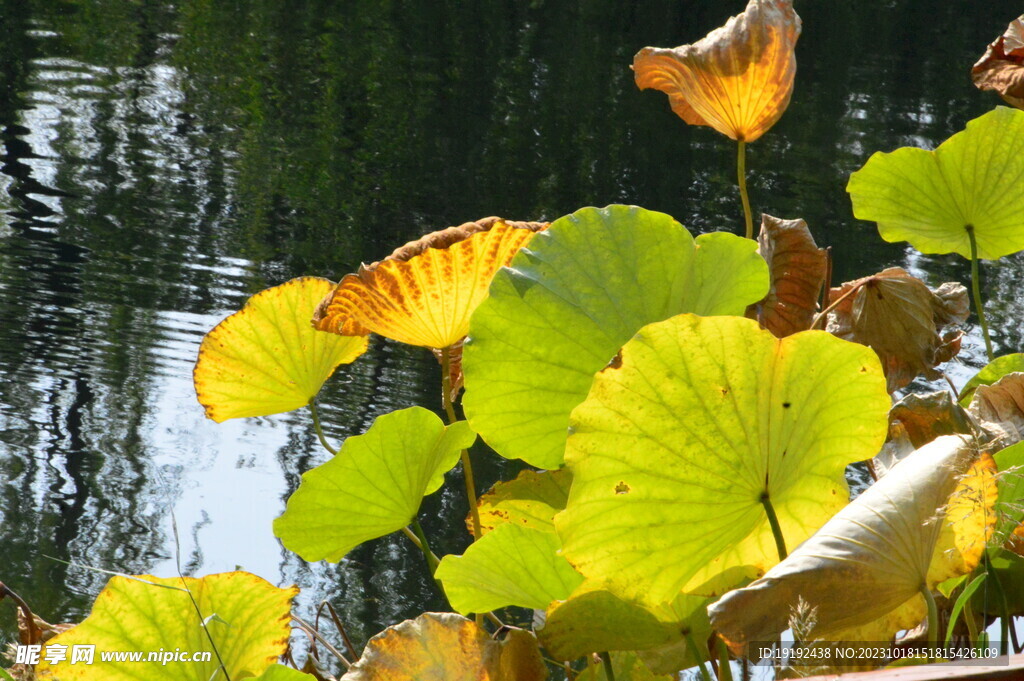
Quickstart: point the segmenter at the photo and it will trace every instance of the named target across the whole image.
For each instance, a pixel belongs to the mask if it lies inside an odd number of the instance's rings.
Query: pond
[[[663,94],[637,90],[629,65],[638,48],[690,43],[744,8],[742,1],[652,0],[642,3],[604,1],[366,2],[31,0],[0,3],[0,119],[3,147],[0,198],[0,578],[51,622],[83,619],[108,576],[92,568],[135,574],[205,574],[243,568],[280,585],[298,583],[303,616],[325,599],[334,604],[357,645],[390,624],[443,605],[414,550],[400,534],[365,544],[339,564],[308,564],[282,548],[270,530],[302,473],[325,459],[307,412],[217,424],[204,418],[190,376],[202,335],[259,290],[305,273],[336,279],[423,233],[493,214],[519,220],[551,220],[588,204],[631,203],[672,214],[694,232],[742,229],[732,145],[708,128],[687,127],[671,112]],[[1000,101],[973,88],[967,72],[987,44],[1021,11],[1018,0],[863,0],[857,3],[796,1],[805,26],[797,50],[799,69],[792,104],[777,126],[747,150],[754,211],[806,219],[820,245],[833,247],[835,284],[896,265],[932,284],[969,280],[969,263],[958,256],[921,256],[906,245],[881,242],[874,224],[854,220],[844,184],[873,152],[911,144],[931,148]],[[320,400],[327,436],[334,441],[363,432],[378,414],[416,404],[440,411],[437,364],[427,351],[375,339],[368,354],[337,372]],[[1017,350],[1024,323],[1024,259],[1019,254],[985,267],[984,287],[997,355]],[[425,502],[425,528],[443,552],[464,548],[462,480],[454,480]],[[985,361],[978,330],[971,325],[959,360],[948,371],[958,385]],[[481,489],[519,468],[477,447]],[[0,632],[13,636],[13,606],[0,602]]]

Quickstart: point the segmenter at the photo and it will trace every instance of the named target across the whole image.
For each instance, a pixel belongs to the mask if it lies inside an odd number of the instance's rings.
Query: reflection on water
[[[192,392],[190,369],[202,335],[254,292],[303,273],[337,277],[426,231],[495,213],[517,219],[552,219],[584,205],[629,202],[674,214],[696,231],[739,228],[741,219],[733,187],[732,147],[710,130],[682,126],[659,93],[638,93],[627,66],[637,48],[693,40],[741,8],[743,2],[567,2],[315,3],[299,8],[269,0],[222,4],[203,0],[119,2],[0,2],[5,38],[0,45],[0,486],[0,576],[50,620],[80,620],[107,576],[59,561],[133,573],[211,573],[241,566],[279,584],[299,583],[304,612],[329,597],[360,641],[389,624],[441,602],[402,537],[370,542],[338,565],[308,565],[280,548],[269,527],[303,472],[324,459],[304,413],[216,425],[205,420]],[[817,3],[797,2],[804,22],[794,103],[775,129],[750,148],[751,192],[757,210],[807,219],[821,244],[834,247],[837,282],[900,264],[934,284],[968,277],[962,258],[922,256],[879,240],[873,225],[853,221],[843,186],[872,151],[910,144],[932,147],[998,101],[973,89],[966,71],[983,48],[1020,10],[1015,0]],[[323,396],[327,432],[334,441],[365,430],[376,415],[415,403],[436,408],[437,365],[426,352],[379,340],[368,355],[340,371]],[[1024,303],[1018,292],[1024,261],[1019,256],[985,268],[995,343],[1010,351],[1023,335]],[[443,550],[461,549],[464,506],[455,481],[425,503],[426,527]],[[481,473],[483,485],[516,469],[490,456]],[[975,367],[982,361],[978,337],[972,335],[962,358]],[[10,633],[11,610],[0,604],[1,629]],[[953,367],[954,379],[962,382],[971,369]]]

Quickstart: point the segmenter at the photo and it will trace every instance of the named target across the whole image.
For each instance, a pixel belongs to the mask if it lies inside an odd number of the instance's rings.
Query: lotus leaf
[[[146,681],[208,681],[216,676],[219,666],[217,654],[211,654],[210,662],[170,661],[166,664],[102,661],[97,654],[93,664],[70,663],[71,646],[94,645],[96,651],[182,651],[191,653],[214,652],[206,632],[216,641],[216,648],[230,678],[258,676],[274,664],[287,648],[291,600],[299,592],[296,587],[280,589],[254,575],[243,572],[229,572],[198,578],[185,577],[161,578],[145,575],[135,578],[115,575],[97,597],[90,615],[80,624],[48,641],[47,647],[68,646],[66,660],[51,664],[44,659],[37,669],[38,678],[65,681],[136,681],[144,669]],[[207,618],[206,631],[200,624]]]
[[[554,471],[542,471],[524,470],[514,480],[497,482],[490,491],[479,498],[478,505],[482,530],[484,534],[505,523],[517,524],[534,529],[554,531],[553,517],[557,511],[564,509],[572,479],[570,471],[564,468]],[[472,529],[471,518],[467,517],[467,528]]]
[[[309,326],[309,318],[319,301],[332,290],[334,284],[324,278],[301,277],[261,292],[251,297],[242,310],[228,317],[207,334],[201,344],[194,372],[195,389],[208,417],[219,423],[232,418],[270,415],[294,410],[307,404],[340,364],[352,362],[367,349],[366,337],[339,338],[317,333]]]
[[[317,677],[280,664],[276,664],[267,668],[265,672],[253,681],[315,681]]]
[[[828,257],[825,250],[817,247],[804,220],[784,220],[764,214],[762,218],[762,224],[758,238],[759,252],[769,265],[771,280],[769,294],[757,305],[759,323],[779,338],[810,328],[825,279]]]
[[[546,223],[509,222],[496,218],[487,218],[430,234],[398,249],[385,260],[361,267],[357,273],[346,275],[334,290],[315,311],[314,324],[318,329],[345,335],[361,335],[373,332],[407,344],[439,349],[458,345],[468,332],[470,316],[485,297],[492,278]]]
[[[650,671],[638,654],[631,652],[617,652],[610,655],[612,668],[614,675],[614,681],[674,681],[678,678],[676,674],[657,675]],[[603,663],[599,661],[592,660],[590,665],[575,678],[579,681],[609,681]]]
[[[633,68],[639,89],[653,88],[668,94],[672,110],[688,124],[709,126],[734,140],[752,142],[766,132],[783,114],[791,98],[796,70],[795,45],[801,31],[801,21],[793,9],[791,0],[750,0],[744,12],[695,43],[670,49],[646,47],[634,57]]]
[[[998,518],[995,533],[1001,541],[1006,541],[1009,547],[1019,553],[1024,546],[1024,524],[1024,462],[1024,441],[1005,448],[995,454],[994,459],[999,472],[998,487],[997,514]]]
[[[962,436],[943,436],[917,450],[838,513],[787,558],[749,586],[731,592],[708,608],[712,624],[738,654],[749,641],[771,640],[789,626],[790,608],[800,597],[816,610],[812,636],[855,641],[848,633],[858,627],[872,640],[882,640],[881,632],[870,624],[884,623],[885,636],[918,624],[925,609],[920,589],[973,569],[981,553],[963,557],[954,546],[972,542],[968,535],[979,527],[959,516],[950,518],[943,512],[951,498],[976,501],[975,512],[991,518],[993,498],[972,487],[980,478],[963,477],[977,459],[977,449]]]
[[[889,412],[889,432],[886,444],[870,463],[876,478],[881,477],[904,457],[940,436],[955,434],[975,435],[979,431],[966,411],[955,402],[948,390],[925,394],[910,393],[894,405]]]
[[[994,383],[977,388],[968,411],[987,431],[1001,437],[1004,445],[1008,445],[1024,440],[1024,373],[1015,372],[1007,374]]]
[[[671,603],[653,606],[622,598],[591,583],[584,582],[566,601],[552,604],[547,611],[544,627],[537,632],[545,648],[557,659],[571,660],[595,651],[641,651],[650,668],[657,673],[665,673],[693,666],[708,658],[706,642],[711,632],[706,610],[709,599],[697,596],[678,595]],[[688,649],[687,635],[700,648],[695,652]]]
[[[443,558],[434,576],[441,581],[452,607],[459,613],[486,612],[508,606],[516,606],[535,609],[545,609],[552,601],[566,599],[583,579],[558,552],[561,547],[557,537],[552,530],[547,531],[506,523],[489,532],[467,549],[463,556],[448,555]]]
[[[973,82],[979,89],[996,91],[1006,102],[1019,109],[1024,109],[1024,14],[1010,24],[1005,32],[989,45],[984,55],[973,67],[971,74]]]
[[[959,324],[969,316],[969,305],[966,288],[956,283],[946,283],[933,292],[921,280],[898,268],[889,268],[877,274],[850,282],[830,291],[829,304],[837,304],[829,314],[828,331],[844,339],[868,345],[878,353],[887,377],[888,390],[892,392],[907,385],[920,373],[932,380],[943,375],[935,368],[959,353],[962,333],[953,329],[941,336],[944,327]]]
[[[543,681],[549,677],[533,635],[525,630],[508,627],[504,641],[492,640],[487,631],[462,616],[450,613],[426,613],[413,620],[407,620],[371,638],[359,661],[348,670],[340,681]]]
[[[466,422],[458,422],[446,427],[435,414],[419,406],[379,416],[365,434],[348,438],[337,455],[303,475],[300,486],[287,502],[286,510],[274,523],[274,532],[287,548],[308,561],[326,560],[336,562],[362,542],[386,535],[408,525],[415,517],[423,497],[435,491],[442,485],[444,476],[458,461],[461,450],[470,446],[476,437]]]
[[[779,559],[764,502],[773,505],[787,546],[794,548],[848,502],[845,466],[876,454],[885,436],[889,401],[877,357],[870,349],[819,331],[806,331],[779,340],[751,320],[733,317],[701,317],[685,314],[645,327],[621,349],[620,356],[596,377],[588,398],[573,412],[565,459],[574,476],[566,509],[554,519],[567,558],[587,579],[606,582],[613,592],[654,605],[672,599],[680,590],[705,595],[720,593],[746,578],[759,576]]]
[[[882,238],[889,242],[906,241],[923,253],[956,253],[971,259],[969,230],[975,235],[978,258],[993,259],[1024,249],[1024,192],[1018,191],[1024,180],[1024,111],[999,107],[967,124],[967,128],[948,139],[934,151],[905,147],[890,153],[875,153],[861,169],[852,174],[847,189],[851,196],[854,213],[858,219],[876,221]]]
[[[473,317],[464,363],[467,389],[463,402],[468,421],[490,446],[506,458],[521,458],[538,468],[558,468],[562,463],[570,411],[585,398],[594,374],[611,360],[618,349],[644,325],[685,311],[700,314],[742,314],[748,305],[763,298],[768,288],[767,266],[755,251],[755,242],[724,233],[705,234],[695,239],[668,215],[629,206],[613,205],[602,209],[584,208],[551,224],[494,279],[489,296]]]
[[[1015,353],[997,358],[984,367],[964,385],[959,394],[960,404],[965,407],[969,406],[977,388],[983,385],[990,385],[1009,373],[1024,372],[1024,353]]]

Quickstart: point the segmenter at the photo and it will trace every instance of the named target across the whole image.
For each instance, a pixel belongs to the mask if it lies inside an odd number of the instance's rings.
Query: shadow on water
[[[181,530],[183,570],[203,574],[243,567],[279,584],[300,583],[304,614],[325,597],[335,603],[359,643],[383,627],[442,603],[401,535],[367,543],[338,565],[308,564],[281,549],[269,529],[302,472],[324,460],[305,413],[216,425],[205,420],[191,390],[191,366],[202,335],[255,291],[301,274],[340,275],[427,231],[492,214],[518,219],[552,219],[584,205],[628,202],[668,212],[696,231],[736,230],[742,222],[733,186],[732,148],[713,132],[680,124],[659,93],[637,92],[627,65],[643,45],[674,45],[697,38],[742,8],[742,3],[648,2],[337,3],[109,1],[0,1],[0,141],[0,577],[52,621],[80,620],[107,576],[47,558],[131,573],[174,574],[173,513]],[[963,259],[917,255],[879,240],[874,226],[851,218],[844,181],[874,151],[910,144],[932,147],[998,102],[972,88],[966,73],[985,45],[1020,10],[1017,1],[815,3],[797,0],[804,22],[794,103],[775,129],[749,149],[754,207],[776,215],[807,218],[820,244],[834,247],[837,282],[901,264],[933,283],[968,278]],[[378,340],[366,357],[338,372],[321,399],[329,436],[335,440],[363,432],[380,413],[415,404],[437,408],[438,366],[425,351]],[[1024,333],[1020,257],[987,268],[986,286],[997,345],[1008,350]],[[424,502],[425,525],[443,551],[463,547],[461,480]],[[480,450],[484,486],[518,469]],[[982,359],[974,334],[963,358],[976,367]],[[8,636],[13,615],[5,604],[0,613]]]

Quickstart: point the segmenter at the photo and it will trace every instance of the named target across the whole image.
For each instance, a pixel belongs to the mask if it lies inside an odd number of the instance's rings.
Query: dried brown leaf
[[[761,228],[758,238],[759,252],[769,265],[771,281],[768,295],[757,306],[760,325],[780,338],[810,328],[817,308],[817,302],[825,279],[827,264],[827,254],[825,249],[818,248],[804,219],[786,220],[763,214]]]
[[[1017,108],[1024,110],[1024,14],[1009,24],[1006,32],[989,45],[984,55],[973,67],[971,73],[973,82],[979,89],[995,91],[1008,103]]]
[[[1005,439],[1004,446],[1008,446],[1024,439],[1024,373],[1015,372],[1008,374],[991,385],[978,387],[968,411],[987,430]]]
[[[959,353],[962,332],[954,329],[944,331],[943,327],[962,323],[970,312],[966,288],[957,283],[948,283],[933,292],[920,280],[899,268],[889,268],[877,274],[846,283],[830,290],[829,299],[831,305],[846,296],[829,314],[827,330],[841,338],[873,347],[879,356],[886,374],[888,390],[892,392],[906,385],[920,373],[931,379],[941,376],[936,367]]]

